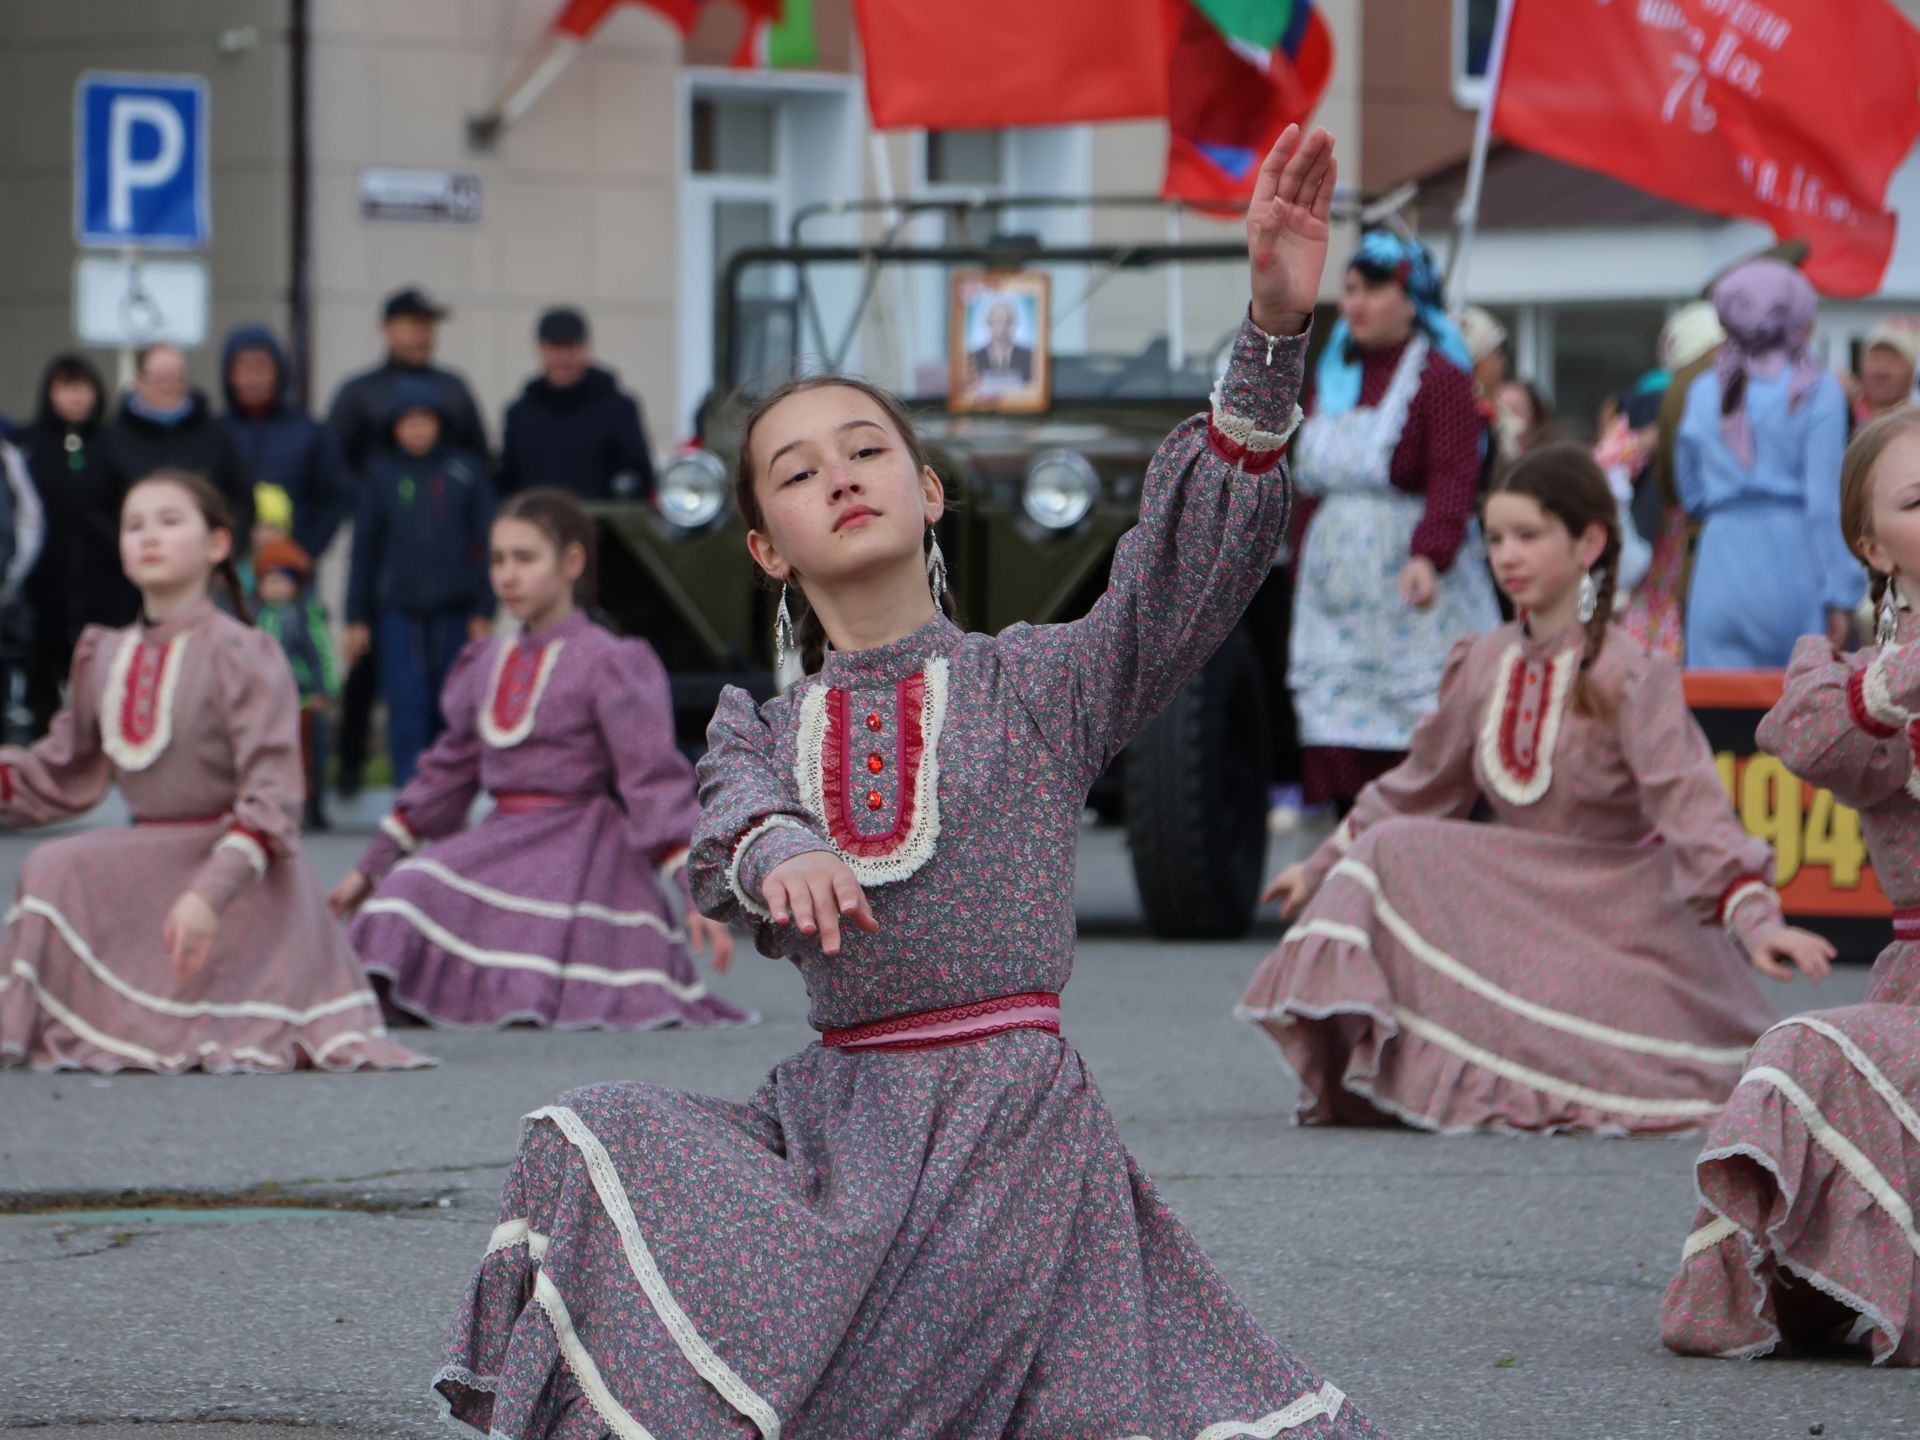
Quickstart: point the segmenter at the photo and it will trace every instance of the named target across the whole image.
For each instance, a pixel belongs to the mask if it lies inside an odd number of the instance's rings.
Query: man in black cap
[[[587,321],[578,309],[558,306],[539,317],[536,335],[541,374],[530,381],[507,411],[497,485],[502,496],[538,486],[558,487],[584,500],[644,498],[653,492],[653,467],[646,433],[637,400],[620,389],[613,373],[592,363]]]
[[[458,448],[485,459],[490,453],[479,411],[465,379],[456,372],[433,364],[439,324],[449,313],[418,288],[408,287],[387,297],[380,326],[387,353],[383,363],[343,381],[336,393],[328,417],[356,500],[362,475],[389,430],[395,383],[424,380],[442,397],[447,439]],[[367,757],[372,706],[377,697],[378,655],[370,652],[351,667],[344,690],[338,748],[340,791],[348,797],[359,792]]]

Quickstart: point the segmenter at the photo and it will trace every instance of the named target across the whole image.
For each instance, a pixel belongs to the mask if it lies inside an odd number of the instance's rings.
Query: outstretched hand
[[[1282,920],[1292,920],[1311,897],[1314,888],[1309,879],[1306,865],[1302,862],[1296,862],[1284,868],[1270,880],[1260,896],[1263,903],[1279,901],[1279,912]]]
[[[1270,334],[1298,334],[1305,329],[1317,299],[1329,241],[1329,217],[1337,176],[1332,139],[1323,128],[1305,136],[1297,123],[1284,130],[1261,166],[1247,218],[1249,256],[1252,270],[1252,316],[1255,324]]]
[[[803,935],[818,935],[822,952],[828,956],[839,953],[842,922],[867,933],[878,933],[879,925],[853,872],[840,858],[825,851],[810,851],[786,860],[772,870],[762,883],[763,897],[775,925],[795,924]]]
[[[1769,978],[1783,983],[1791,980],[1796,969],[1812,983],[1817,983],[1827,977],[1837,952],[1831,943],[1821,936],[1796,927],[1781,925],[1756,938],[1750,947],[1750,958],[1755,968]]]

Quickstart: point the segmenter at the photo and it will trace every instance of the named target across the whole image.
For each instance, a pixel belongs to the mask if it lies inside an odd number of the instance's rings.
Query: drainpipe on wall
[[[289,0],[289,91],[291,108],[289,170],[289,353],[295,376],[296,398],[302,409],[311,413],[312,369],[311,292],[310,19],[310,0]]]

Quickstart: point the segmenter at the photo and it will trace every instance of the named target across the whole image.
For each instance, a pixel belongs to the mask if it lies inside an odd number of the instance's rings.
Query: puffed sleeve
[[[1440,354],[1430,352],[1414,402],[1423,412],[1425,496],[1423,513],[1411,536],[1409,554],[1428,558],[1440,572],[1452,567],[1478,506],[1484,426],[1468,375]]]
[[[1889,693],[1891,681],[1910,687],[1909,674],[1920,669],[1896,647],[1848,658],[1835,655],[1825,637],[1807,636],[1797,642],[1787,671],[1781,701],[1762,719],[1756,737],[1760,749],[1779,758],[1797,777],[1831,791],[1839,801],[1858,810],[1875,806],[1901,790],[1913,770],[1912,752],[1906,733],[1913,716]]]
[[[219,912],[246,887],[265,875],[270,864],[282,862],[298,852],[298,829],[305,788],[301,760],[297,688],[277,641],[257,630],[236,628],[220,637],[213,656],[214,695],[226,710],[236,793],[229,829],[216,844],[189,887]]]
[[[761,952],[771,955],[783,953],[781,929],[772,925],[761,888],[767,875],[783,861],[811,851],[831,851],[832,847],[798,797],[793,776],[776,763],[773,731],[750,696],[738,687],[724,689],[708,732],[708,750],[695,767],[701,811],[694,833],[688,869],[694,903],[709,917],[750,928]]]
[[[469,642],[456,659],[442,688],[441,711],[447,727],[419,759],[413,779],[403,789],[358,863],[360,872],[375,881],[426,842],[463,829],[480,785],[481,742],[478,731],[479,711],[491,673],[494,645],[508,643],[485,637]]]
[[[1435,708],[1422,718],[1411,736],[1406,758],[1389,772],[1365,786],[1348,816],[1306,862],[1310,884],[1316,888],[1364,829],[1395,816],[1463,819],[1472,811],[1479,793],[1473,770],[1473,752],[1478,732],[1477,716],[1479,696],[1468,680],[1469,657],[1479,636],[1456,640],[1443,667]]]
[[[655,651],[643,640],[631,639],[617,643],[594,697],[595,716],[615,769],[615,786],[626,815],[626,828],[631,842],[661,871],[686,886],[685,869],[692,835],[700,812],[694,789],[692,767],[676,746],[669,679]]]
[[[1109,586],[1084,618],[1067,624],[1009,627],[996,643],[1001,662],[1036,730],[1077,784],[1089,785],[1226,639],[1270,569],[1285,532],[1289,488],[1282,447],[1295,426],[1307,336],[1267,337],[1247,319],[1238,332],[1226,374],[1215,390],[1212,412],[1183,421],[1163,442],[1146,472],[1138,523],[1118,542],[1111,565]]]
[[[110,767],[100,743],[98,700],[102,682],[98,667],[110,665],[117,641],[115,633],[99,626],[87,626],[77,642],[71,666],[67,705],[53,717],[48,733],[29,747],[0,747],[0,815],[10,824],[20,826],[42,825],[70,818],[91,810],[104,797],[110,781]]]
[[[1771,848],[1741,828],[1716,769],[1709,744],[1684,700],[1680,669],[1664,656],[1648,655],[1641,671],[1624,685],[1617,725],[1624,758],[1636,781],[1646,818],[1674,853],[1680,893],[1705,923],[1722,923],[1745,945],[1783,922],[1779,901],[1771,882],[1774,866]]]

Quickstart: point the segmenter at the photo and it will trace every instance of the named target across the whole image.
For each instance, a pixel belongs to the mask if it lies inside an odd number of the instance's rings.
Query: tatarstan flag
[[[1163,192],[1168,199],[1238,207],[1250,197],[1261,160],[1288,124],[1306,122],[1325,92],[1333,67],[1333,44],[1324,18],[1310,0],[1177,0],[1180,9],[1169,61],[1169,150]]]

